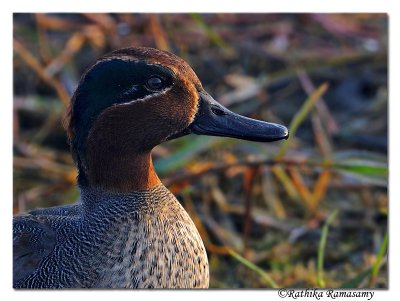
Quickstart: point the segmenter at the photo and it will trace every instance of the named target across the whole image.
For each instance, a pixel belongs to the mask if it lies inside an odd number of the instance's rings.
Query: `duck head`
[[[192,133],[195,134],[230,137],[255,141],[268,142],[288,138],[288,130],[284,126],[243,117],[228,110],[212,98],[203,88],[195,73],[185,61],[171,53],[151,48],[140,47],[117,50],[99,59],[83,76],[73,96],[67,116],[67,129],[73,155],[79,170],[78,182],[81,187],[88,186],[116,192],[127,192],[152,188],[160,183],[152,165],[151,150],[160,143]]]

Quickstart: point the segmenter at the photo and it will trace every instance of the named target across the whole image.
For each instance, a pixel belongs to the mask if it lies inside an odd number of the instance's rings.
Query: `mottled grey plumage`
[[[81,201],[74,205],[35,210],[14,218],[14,288],[139,288],[208,287],[209,280],[207,256],[201,238],[189,216],[172,194],[162,184],[152,189],[127,194],[104,192],[94,189],[85,189],[81,191]]]

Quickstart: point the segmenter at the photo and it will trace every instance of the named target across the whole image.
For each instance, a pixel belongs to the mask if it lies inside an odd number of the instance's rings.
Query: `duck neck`
[[[90,187],[112,192],[125,193],[152,189],[161,183],[154,169],[150,151],[127,155],[119,153],[114,153],[110,155],[109,153],[103,153],[100,148],[92,160],[88,158],[88,164],[86,174]]]

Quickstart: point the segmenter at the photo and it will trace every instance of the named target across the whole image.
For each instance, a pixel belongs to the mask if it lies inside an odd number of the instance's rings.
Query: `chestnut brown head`
[[[124,170],[112,168],[108,165],[128,166],[133,159],[149,153],[153,147],[167,140],[176,138],[190,133],[219,136],[224,136],[257,141],[272,141],[287,138],[289,132],[283,126],[247,118],[233,113],[218,103],[203,89],[199,80],[194,72],[186,62],[171,53],[151,48],[140,47],[117,50],[101,58],[84,74],[72,99],[67,122],[68,133],[73,154],[79,169],[79,184],[89,186],[101,181],[100,177],[119,178],[114,173],[121,173],[123,178]]]

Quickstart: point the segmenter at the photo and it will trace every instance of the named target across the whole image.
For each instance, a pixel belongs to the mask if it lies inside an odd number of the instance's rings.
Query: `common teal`
[[[248,140],[266,142],[288,138],[288,130],[283,126],[247,118],[233,113],[214,100],[203,88],[195,73],[184,60],[168,52],[150,48],[127,48],[115,51],[101,58],[83,75],[71,101],[66,120],[66,126],[73,156],[79,172],[78,179],[80,199],[76,204],[35,210],[14,217],[14,272],[13,287],[18,288],[207,288],[209,284],[209,271],[206,250],[196,227],[182,206],[160,181],[153,167],[151,152],[155,146],[165,141],[191,134],[231,137]]]

